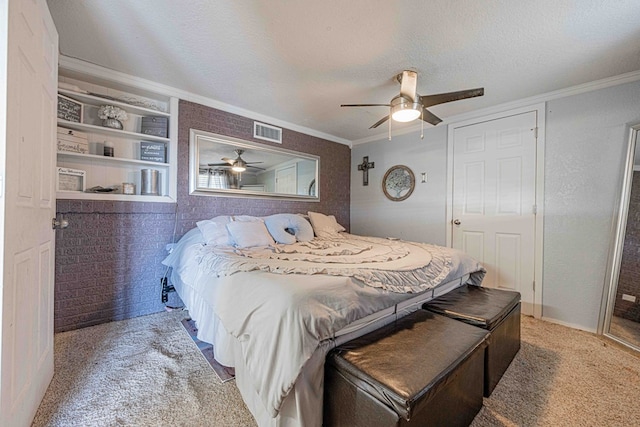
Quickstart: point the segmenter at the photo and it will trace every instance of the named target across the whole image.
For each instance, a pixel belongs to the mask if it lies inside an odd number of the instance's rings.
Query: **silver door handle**
[[[453,224],[456,225],[460,225],[461,223],[462,222],[458,219],[454,219],[456,220],[453,220]]]
[[[57,220],[57,218],[52,218],[52,228],[55,229],[64,229],[68,227],[69,223],[67,219],[61,218],[61,220]]]

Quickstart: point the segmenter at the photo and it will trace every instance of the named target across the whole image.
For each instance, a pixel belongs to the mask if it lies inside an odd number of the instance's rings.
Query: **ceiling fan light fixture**
[[[404,96],[400,95],[392,99],[390,108],[391,112],[391,117],[398,122],[409,122],[421,117],[422,107],[421,102],[415,102]]]
[[[246,163],[240,158],[236,160],[236,161],[232,166],[232,170],[235,172],[244,172],[246,169]]]

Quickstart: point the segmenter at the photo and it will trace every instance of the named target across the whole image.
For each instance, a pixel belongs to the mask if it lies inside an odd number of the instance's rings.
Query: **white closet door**
[[[483,282],[484,286],[514,290],[521,292],[523,313],[533,314],[534,295],[535,237],[536,129],[536,112],[532,111],[507,117],[474,124],[454,129],[453,168],[453,213],[452,235],[453,247],[462,250],[480,261],[488,271]]]

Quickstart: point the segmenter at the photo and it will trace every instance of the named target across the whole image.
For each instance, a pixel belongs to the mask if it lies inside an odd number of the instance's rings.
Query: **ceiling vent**
[[[265,124],[264,123],[254,122],[254,138],[256,138],[272,142],[282,144],[282,129],[280,128]]]

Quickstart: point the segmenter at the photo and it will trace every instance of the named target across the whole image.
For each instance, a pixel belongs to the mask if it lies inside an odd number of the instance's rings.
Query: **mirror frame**
[[[315,202],[320,202],[320,157],[315,155],[304,153],[277,147],[273,147],[252,142],[232,137],[199,130],[191,128],[189,136],[189,194],[202,196],[235,197],[288,200]],[[317,166],[314,179],[316,192],[313,196],[308,195],[277,193],[268,193],[256,191],[237,189],[219,189],[198,187],[198,181],[200,158],[199,145],[201,141],[206,141],[228,145],[234,148],[242,148],[295,156],[301,158],[308,160],[315,161]]]
[[[604,314],[604,321],[600,322],[601,326],[600,332],[608,338],[636,350],[640,350],[640,348],[610,333],[611,319],[613,313],[616,297],[624,244],[633,176],[634,161],[636,148],[640,148],[637,142],[640,137],[640,124],[630,126],[627,148],[627,153],[618,209],[615,215],[617,222],[615,225],[615,234],[610,249],[607,277],[603,298]]]

